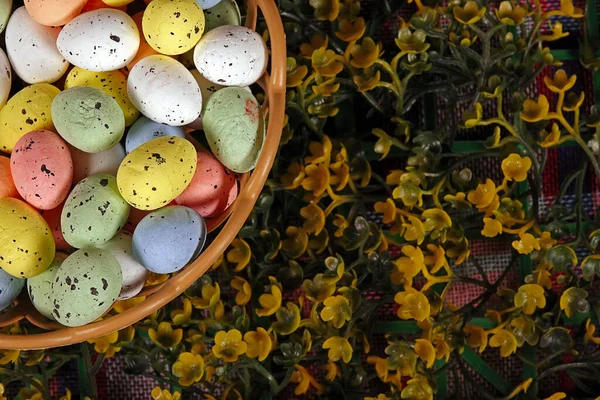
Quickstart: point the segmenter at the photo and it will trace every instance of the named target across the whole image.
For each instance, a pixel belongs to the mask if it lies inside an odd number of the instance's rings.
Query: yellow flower
[[[190,322],[192,311],[192,305],[191,300],[186,297],[182,297],[183,305],[183,309],[176,309],[172,311],[170,315],[174,325],[182,325],[187,324]]]
[[[295,259],[301,256],[306,250],[308,246],[308,236],[306,232],[303,228],[299,228],[294,226],[289,226],[286,230],[286,234],[287,238],[283,240],[282,245],[282,250],[287,253],[290,258]]]
[[[301,184],[306,175],[305,174],[304,166],[298,162],[294,161],[289,166],[286,173],[281,177],[281,181],[285,189],[294,189],[298,188]]]
[[[244,340],[247,344],[246,355],[251,358],[258,358],[258,361],[262,362],[267,358],[272,348],[272,342],[271,337],[267,331],[261,327],[258,327],[256,331],[252,331],[244,333]]]
[[[537,239],[530,234],[527,233],[520,235],[520,241],[516,240],[512,242],[512,247],[517,250],[521,254],[530,254],[534,250],[540,250],[540,245]]]
[[[453,7],[453,12],[455,19],[464,24],[469,25],[477,23],[482,18],[486,11],[486,7],[480,7],[476,1],[468,0],[463,7],[457,6]]]
[[[516,338],[518,347],[522,347],[524,344],[526,342],[533,346],[536,345],[539,339],[539,329],[536,328],[536,323],[530,318],[524,316],[520,316],[509,321],[512,328],[511,331]]]
[[[567,16],[573,18],[582,18],[584,15],[583,9],[574,7],[572,0],[561,0],[560,2],[561,8],[558,10],[551,11],[545,14],[544,18],[548,18],[551,16],[556,15]]]
[[[427,377],[418,373],[416,376],[408,381],[406,387],[402,389],[401,396],[402,399],[413,400],[433,400],[433,389]]]
[[[286,87],[291,88],[296,87],[301,85],[308,72],[308,68],[303,65],[297,65],[296,61],[293,57],[288,57],[286,61],[287,68],[287,72]]]
[[[455,32],[449,32],[449,39],[450,43],[459,46],[463,46],[468,47],[475,43],[477,39],[477,35],[472,35],[470,31],[466,29],[463,29],[459,37]]]
[[[530,99],[526,99],[523,105],[523,110],[520,115],[522,120],[528,122],[538,122],[544,119],[548,115],[549,109],[549,103],[545,95],[543,94],[539,96],[537,101]]]
[[[331,361],[335,362],[342,359],[344,363],[349,363],[352,357],[353,349],[346,337],[332,336],[326,340],[323,344],[323,349],[329,349],[328,353],[328,357]]]
[[[430,46],[430,44],[425,42],[427,38],[427,36],[424,30],[418,29],[413,32],[408,28],[403,28],[398,31],[398,36],[395,40],[396,44],[401,51],[408,54],[419,54],[425,52]]]
[[[148,335],[154,344],[164,348],[169,348],[177,346],[180,343],[183,336],[183,330],[179,329],[173,330],[171,324],[167,322],[161,322],[159,325],[157,330],[150,328],[148,331]]]
[[[408,245],[402,246],[401,252],[407,257],[401,257],[394,262],[396,268],[395,269],[392,274],[392,280],[394,284],[404,283],[407,286],[412,286],[412,279],[425,267],[425,259],[422,251],[419,247],[415,247]]]
[[[386,359],[376,356],[368,356],[367,359],[367,363],[375,365],[375,369],[378,376],[383,382],[387,382],[388,373],[389,371],[387,366]]]
[[[130,298],[126,300],[120,300],[115,302],[113,308],[117,313],[121,313],[127,310],[132,308],[138,304],[145,300],[146,296],[140,296],[138,297]]]
[[[324,307],[321,311],[321,318],[325,321],[332,321],[333,326],[338,329],[342,327],[345,323],[345,322],[350,320],[352,316],[352,309],[348,300],[345,296],[338,295],[336,296],[328,297],[324,302]]]
[[[255,311],[258,316],[268,316],[272,315],[281,307],[282,299],[282,293],[280,287],[274,284],[270,285],[271,293],[265,293],[260,296],[258,301],[262,307],[261,309],[256,309]]]
[[[571,92],[566,97],[562,107],[564,111],[574,112],[574,111],[578,109],[582,106],[585,99],[585,93],[581,92],[578,97],[575,93]]]
[[[321,366],[320,369],[324,370],[326,373],[325,379],[330,382],[332,382],[337,378],[341,377],[342,375],[341,371],[337,364],[329,360],[328,361],[327,365]]]
[[[425,295],[411,288],[407,288],[407,291],[395,293],[394,301],[400,305],[398,312],[399,319],[407,320],[414,319],[418,321],[422,321],[429,317],[431,310],[429,301]]]
[[[223,331],[217,332],[215,336],[215,344],[212,348],[212,352],[217,358],[222,359],[226,362],[233,362],[237,361],[239,356],[245,353],[247,349],[247,343],[242,340],[242,335],[240,331],[236,329],[233,329],[227,332]]]
[[[334,32],[338,38],[346,42],[352,42],[360,39],[365,32],[366,26],[364,18],[359,17],[352,21],[344,19],[339,21],[339,31]]]
[[[101,354],[105,354],[109,352],[111,348],[111,346],[117,342],[119,335],[117,330],[104,336],[97,338],[88,340],[87,342],[94,345],[94,352]],[[113,351],[111,356],[115,354]]]
[[[364,74],[367,76],[363,77],[358,75],[353,76],[353,81],[356,86],[359,92],[364,92],[369,91],[375,88],[380,81],[381,75],[380,71],[376,71],[374,75],[370,75]]]
[[[466,128],[470,128],[474,127],[479,124],[483,116],[483,108],[480,102],[476,102],[474,111],[467,111],[462,114],[462,119]]]
[[[455,208],[460,209],[466,209],[471,208],[471,204],[466,201],[466,194],[462,192],[459,192],[455,194],[457,195],[448,194],[444,196],[444,200],[449,203]]]
[[[478,351],[481,353],[484,351],[487,346],[488,342],[488,338],[487,333],[484,329],[477,325],[467,324],[463,329],[466,335],[466,341],[469,346],[474,347],[479,347]]]
[[[271,324],[274,331],[280,334],[284,335],[288,335],[296,331],[300,325],[301,320],[300,311],[297,305],[291,302],[287,302],[286,307],[282,307],[278,309],[275,315],[277,320]]]
[[[445,252],[444,247],[432,244],[428,244],[427,248],[431,254],[425,256],[424,260],[426,265],[431,266],[430,271],[433,274],[437,273],[442,267],[447,268],[448,266],[448,262],[445,256]]]
[[[591,319],[589,317],[586,321],[586,331],[584,339],[585,344],[589,341],[597,345],[600,344],[600,337],[595,337],[594,334],[596,330],[596,326],[591,323]]]
[[[523,23],[525,17],[529,15],[528,9],[519,6],[513,7],[513,4],[509,1],[502,1],[498,9],[496,9],[496,15],[500,22],[505,25],[519,25]]]
[[[550,21],[548,23],[552,33],[551,35],[540,35],[540,39],[543,41],[554,41],[567,36],[569,35],[569,32],[563,32],[563,27],[562,23],[558,22],[551,24]]]
[[[202,309],[206,309],[214,307],[220,299],[220,288],[218,283],[215,283],[214,286],[210,284],[206,284],[202,286],[201,291],[202,298],[194,297],[191,300],[192,304],[195,308]]]
[[[306,296],[309,299],[316,302],[321,302],[328,298],[335,292],[336,288],[335,283],[328,283],[324,278],[323,274],[321,273],[315,276],[312,280],[305,280],[302,285]]]
[[[67,387],[65,395],[59,398],[61,399],[58,400],[70,400],[72,399],[72,395],[70,390]],[[2,390],[0,387],[0,400],[6,400],[6,398],[3,398],[2,395]]]
[[[558,392],[548,397],[543,400],[560,400],[565,399],[567,395],[563,392]]]
[[[483,236],[492,238],[502,233],[502,224],[497,220],[490,218],[483,218],[484,224],[484,228],[480,231]]]
[[[589,303],[586,299],[588,295],[587,291],[583,289],[575,287],[570,287],[563,292],[560,299],[560,307],[565,313],[567,317],[571,317],[580,312],[583,313],[589,311]]]
[[[204,361],[202,356],[187,352],[179,354],[177,361],[172,365],[172,373],[180,379],[178,381],[180,385],[185,387],[190,386],[200,381],[204,373]]]
[[[544,82],[548,89],[555,93],[565,92],[571,89],[575,85],[577,78],[576,74],[571,76],[572,77],[568,77],[566,72],[562,69],[558,69],[555,73],[553,78],[547,77],[549,76],[544,77]]]
[[[543,309],[546,305],[546,301],[544,289],[540,286],[536,284],[525,284],[520,287],[517,293],[514,298],[514,302],[516,307],[522,307],[522,311],[527,315],[531,315],[535,312],[536,308]]]
[[[544,134],[542,143],[537,143],[542,147],[546,148],[558,145],[561,143],[561,132],[559,127],[557,123],[553,123],[552,127],[551,132],[542,131]]]
[[[488,178],[485,183],[479,184],[475,190],[469,192],[467,198],[469,202],[476,206],[480,210],[488,206],[493,202],[496,195],[496,185],[492,180]]]
[[[349,165],[345,162],[338,163],[334,163],[330,165],[330,169],[334,172],[330,179],[330,184],[335,186],[336,184],[335,190],[339,191],[345,189],[343,188],[347,185],[350,178],[350,169]]]
[[[3,396],[5,391],[5,388],[3,384],[1,382],[0,385],[0,400],[7,400],[7,398]]]
[[[502,357],[507,357],[516,352],[517,345],[517,341],[514,335],[509,331],[505,329],[500,329],[495,331],[492,337],[490,338],[489,343],[491,347],[500,347],[500,353]]]
[[[331,158],[331,154],[333,147],[333,145],[330,139],[327,135],[324,135],[321,142],[314,141],[309,144],[309,149],[311,156],[305,157],[305,163],[310,164],[329,163]]]
[[[404,223],[401,225],[405,228],[404,236],[405,241],[416,241],[419,245],[423,242],[425,235],[425,228],[421,220],[413,216],[409,216],[408,219],[410,222],[410,224]]]
[[[349,44],[351,58],[350,63],[353,66],[357,68],[367,68],[374,64],[374,63],[379,57],[383,48],[380,43],[376,44],[370,37],[364,37],[360,45],[354,42]]]
[[[244,306],[250,301],[252,293],[252,288],[248,281],[241,277],[237,276],[231,281],[231,287],[237,291],[238,291],[235,298],[235,303],[240,306]]]
[[[312,164],[308,165],[305,170],[306,176],[302,182],[302,187],[308,191],[312,191],[314,196],[317,197],[321,196],[325,192],[330,180],[330,173],[328,167],[324,163],[316,164]]]
[[[349,224],[348,222],[343,215],[337,214],[335,214],[335,217],[333,223],[337,228],[337,229],[334,234],[334,236],[339,238],[343,236],[343,232],[348,228]]]
[[[454,264],[458,265],[462,264],[470,255],[470,250],[468,240],[464,238],[457,246],[450,248],[446,252],[450,258],[454,259]]]
[[[321,232],[324,227],[325,223],[325,216],[323,211],[316,203],[312,203],[300,209],[300,214],[305,220],[303,225],[303,229],[307,232],[317,235]]]
[[[393,199],[389,198],[384,202],[376,202],[374,206],[374,210],[378,213],[383,213],[383,224],[390,224],[394,222],[396,217],[396,206]]]
[[[436,353],[434,347],[430,341],[425,339],[416,339],[414,347],[414,351],[420,358],[426,362],[426,367],[430,368],[434,365]]]
[[[426,231],[432,231],[434,230],[441,231],[451,227],[452,226],[452,222],[448,214],[443,210],[436,208],[431,208],[433,209],[428,209],[423,212],[421,216],[425,218],[424,226]]]
[[[294,394],[299,395],[306,393],[311,385],[316,389],[317,393],[320,393],[324,391],[324,387],[315,380],[305,368],[298,364],[294,366],[296,370],[292,375],[291,382],[299,384],[294,390]]]
[[[324,48],[328,48],[328,37],[322,35],[318,33],[314,33],[311,38],[311,44],[303,43],[300,47],[300,51],[304,59],[311,59],[313,52],[317,49]]]
[[[339,0],[309,0],[310,5],[314,8],[314,15],[317,20],[323,21],[327,20],[331,22],[335,20],[338,15],[340,6],[339,4]]]
[[[374,146],[374,151],[377,153],[382,155],[379,160],[383,160],[389,153],[394,142],[394,138],[392,138],[384,131],[378,128],[373,128],[372,132],[375,136],[379,138]]]
[[[512,399],[516,397],[520,392],[527,392],[530,386],[533,381],[533,378],[528,378],[528,379],[519,384],[514,390],[505,397],[508,399]]]
[[[423,205],[423,192],[421,188],[411,182],[401,182],[394,190],[392,194],[394,199],[401,199],[404,204],[405,205],[410,208],[416,205],[420,207]]]
[[[512,153],[502,161],[501,167],[505,177],[510,181],[514,179],[517,182],[521,182],[527,179],[528,172],[532,165],[531,159],[528,157],[522,157],[518,154]]]
[[[343,70],[343,64],[340,60],[340,56],[336,55],[336,53],[332,50],[324,48],[319,48],[314,51],[312,55],[312,66],[315,71],[322,75],[326,77],[334,77]]]
[[[249,264],[251,257],[252,253],[250,247],[247,242],[242,239],[237,238],[232,241],[231,246],[234,247],[227,252],[227,261],[231,262],[236,264],[234,271],[238,272],[244,269]]]
[[[166,389],[164,389],[164,390],[157,386],[151,392],[151,396],[153,400],[178,400],[181,398],[180,393],[176,391],[176,392],[172,393]]]

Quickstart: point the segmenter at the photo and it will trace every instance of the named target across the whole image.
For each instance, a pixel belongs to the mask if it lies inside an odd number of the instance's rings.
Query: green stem
[[[92,363],[91,356],[87,342],[81,344],[82,357],[84,362],[89,383],[91,392],[90,397],[95,400],[98,399],[97,386],[96,378],[93,372],[93,368]]]

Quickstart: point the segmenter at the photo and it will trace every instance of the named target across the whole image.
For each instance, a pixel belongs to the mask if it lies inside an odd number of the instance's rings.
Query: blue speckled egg
[[[5,272],[4,270],[0,269],[0,311],[1,311],[10,306],[17,296],[18,296],[25,284],[25,280],[16,278]]]
[[[127,134],[125,144],[126,152],[129,153],[136,148],[143,144],[159,137],[168,136],[173,136],[185,138],[185,133],[183,127],[177,126],[172,126],[153,121],[146,117],[142,116],[132,125]]]
[[[133,248],[134,256],[150,271],[161,274],[172,273],[182,269],[199,255],[204,245],[206,238],[206,226],[202,217],[195,211],[190,208],[182,206],[167,206],[148,215],[139,223],[134,232],[133,239]]]

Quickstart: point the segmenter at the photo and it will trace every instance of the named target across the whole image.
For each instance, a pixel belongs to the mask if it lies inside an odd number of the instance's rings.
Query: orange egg
[[[61,215],[64,204],[64,202],[54,209],[50,210],[40,210],[39,212],[47,223],[50,228],[52,232],[57,250],[61,250],[66,251],[73,249],[66,241],[62,233],[61,224]]]
[[[83,9],[83,12],[86,12],[95,10],[103,8],[111,8],[118,9],[122,11],[126,12],[127,8],[126,6],[119,6],[117,7],[108,5],[101,0],[89,0]]]
[[[50,26],[62,26],[80,14],[87,1],[88,0],[26,0],[25,3],[26,8],[31,17],[37,22],[43,25]]]
[[[10,167],[10,162],[9,158],[0,155],[0,198],[11,197],[16,198],[20,198],[12,177]]]

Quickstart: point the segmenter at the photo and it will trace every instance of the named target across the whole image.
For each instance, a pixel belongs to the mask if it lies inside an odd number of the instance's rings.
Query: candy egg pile
[[[250,87],[265,73],[269,55],[261,35],[240,25],[242,17],[234,0],[0,0],[0,33],[5,35],[0,52],[0,312],[11,307],[23,288],[38,313],[65,326],[81,326],[101,318],[116,301],[137,296],[144,287],[149,273],[170,274],[183,269],[202,253],[207,237],[206,219],[217,218],[227,211],[238,195],[237,173],[247,173],[255,167],[264,143],[265,119]],[[189,136],[192,132],[208,144],[206,149]]]

